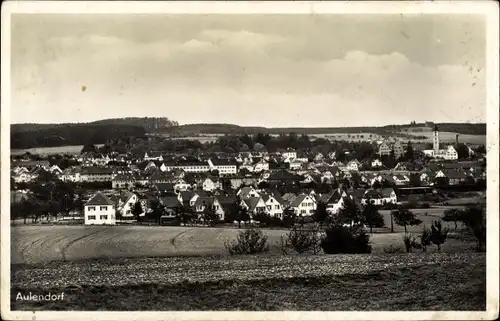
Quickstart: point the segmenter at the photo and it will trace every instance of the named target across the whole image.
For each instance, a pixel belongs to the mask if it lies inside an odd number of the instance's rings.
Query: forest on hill
[[[153,132],[157,130],[177,126],[179,126],[178,122],[170,120],[165,117],[128,117],[126,118],[119,118],[105,119],[91,122],[81,123],[66,123],[56,124],[58,123],[46,124],[31,123],[15,124],[11,124],[11,132],[24,132],[44,130],[48,129],[72,126],[99,125],[117,125],[136,126],[143,127],[146,132]]]
[[[67,124],[54,127],[44,127],[37,129],[32,128],[27,131],[11,131],[11,149],[18,149],[48,147],[53,147],[73,145],[98,144],[104,144],[110,140],[121,139],[125,137],[144,137],[146,133],[145,129],[140,126],[125,125],[93,124]]]

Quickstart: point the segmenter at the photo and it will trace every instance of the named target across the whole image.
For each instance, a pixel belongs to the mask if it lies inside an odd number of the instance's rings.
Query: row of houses
[[[258,189],[252,186],[241,187],[236,193],[217,192],[209,193],[202,190],[184,191],[177,194],[167,193],[168,194],[154,193],[139,195],[129,191],[123,191],[107,193],[101,192],[94,195],[84,206],[84,217],[86,225],[107,224],[114,224],[117,218],[130,219],[134,217],[133,211],[138,201],[143,211],[139,216],[144,216],[152,210],[151,206],[153,201],[157,201],[164,206],[165,210],[164,218],[169,219],[173,218],[188,207],[198,216],[202,216],[207,207],[211,207],[217,215],[220,221],[225,220],[227,213],[233,210],[233,206],[236,204],[245,209],[252,219],[261,212],[283,220],[284,213],[288,210],[299,216],[306,217],[314,214],[319,202],[325,203],[327,212],[335,215],[343,205],[345,198],[349,198],[360,206],[369,202],[379,206],[388,203],[396,204],[398,200],[395,191],[391,188],[356,190],[339,188],[327,194],[319,194],[311,189],[298,194],[290,193],[281,194],[275,189]],[[158,187],[156,191],[158,192],[162,189]]]

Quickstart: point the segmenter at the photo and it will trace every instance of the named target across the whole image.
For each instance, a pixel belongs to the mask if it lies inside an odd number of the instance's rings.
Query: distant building
[[[430,157],[448,160],[457,160],[458,158],[458,153],[455,148],[451,145],[447,146],[447,148],[445,149],[440,149],[439,130],[437,126],[438,125],[434,125],[433,134],[433,149],[431,150],[424,150],[423,153],[428,156]]]

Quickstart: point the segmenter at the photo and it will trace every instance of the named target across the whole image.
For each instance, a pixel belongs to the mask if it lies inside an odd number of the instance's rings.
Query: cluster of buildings
[[[207,206],[213,207],[220,220],[224,220],[232,205],[237,202],[252,215],[262,212],[281,219],[285,211],[290,210],[298,215],[307,216],[313,214],[319,202],[325,203],[329,212],[335,213],[340,208],[345,197],[349,197],[360,204],[370,201],[377,205],[399,202],[396,189],[413,185],[432,186],[438,181],[445,181],[448,185],[471,184],[487,177],[484,168],[479,161],[464,161],[450,160],[431,162],[419,160],[412,162],[400,162],[393,168],[385,168],[379,157],[359,161],[355,159],[344,162],[337,161],[334,152],[327,154],[304,155],[301,151],[288,149],[278,153],[248,153],[188,156],[184,155],[173,156],[155,152],[149,152],[135,159],[131,156],[88,154],[79,156],[74,159],[79,165],[62,169],[45,161],[13,161],[11,174],[13,182],[20,183],[34,181],[42,171],[51,172],[64,181],[86,184],[104,184],[99,193],[89,192],[84,208],[85,224],[113,224],[118,219],[130,219],[134,218],[133,207],[138,201],[144,210],[140,215],[147,215],[153,200],[159,201],[166,209],[165,217],[174,217],[180,208],[191,207],[192,211],[201,215]],[[332,186],[319,192],[319,185]],[[398,144],[395,149],[400,152]],[[435,154],[440,155],[441,149]]]

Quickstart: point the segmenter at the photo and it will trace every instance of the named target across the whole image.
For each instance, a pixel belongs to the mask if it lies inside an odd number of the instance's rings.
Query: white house
[[[184,179],[179,179],[174,182],[174,190],[176,191],[180,191],[180,192],[189,190],[191,187],[191,185],[183,180]]]
[[[260,212],[266,213],[266,204],[262,197],[251,197],[242,200],[240,205],[245,208],[246,208],[248,213],[251,215],[255,215]]]
[[[380,159],[374,159],[373,161],[372,159],[371,166],[373,168],[379,168],[383,166],[383,165]]]
[[[297,159],[297,152],[293,149],[289,148],[281,154],[284,159],[288,159],[290,161],[295,159],[296,157]]]
[[[220,185],[219,181],[216,181],[208,177],[203,181],[202,185],[202,189],[205,191],[211,192],[215,190],[220,188]]]
[[[332,193],[326,202],[327,212],[334,214],[336,214],[339,210],[339,209],[343,207],[343,198],[348,196],[345,191],[341,190],[343,189],[338,188]]]
[[[302,162],[296,159],[295,159],[289,162],[289,168],[292,170],[298,170],[302,168],[303,164]]]
[[[269,163],[263,159],[262,159],[254,165],[254,167],[253,171],[259,173],[257,172],[268,171],[269,169]]]
[[[146,152],[144,156],[144,160],[149,161],[147,160],[152,160],[163,161],[163,156],[158,152],[152,152],[148,153]]]
[[[199,214],[200,215],[204,212],[207,206],[211,206],[212,207],[219,218],[219,220],[224,220],[224,215],[225,213],[223,208],[217,198],[213,197],[198,197],[195,202],[194,207],[195,212]]]
[[[304,194],[300,194],[291,202],[290,206],[293,210],[295,214],[304,216],[313,215],[316,209],[316,203],[311,197],[311,196]]]
[[[57,175],[63,174],[62,173],[63,171],[58,167],[60,166],[54,165],[51,167],[50,167],[49,171],[54,174]]]
[[[361,164],[360,162],[356,160],[351,160],[353,161],[349,161],[346,167],[347,170],[350,171],[359,171],[359,166],[360,168]]]
[[[113,202],[107,197],[100,193],[96,193],[84,206],[84,225],[116,225],[115,206]]]
[[[369,202],[375,205],[382,205],[388,203],[397,204],[397,196],[393,188],[384,188],[376,190],[374,189],[369,189],[365,192],[361,201],[362,204],[366,204]]]
[[[275,217],[282,218],[283,212],[283,206],[273,195],[265,194],[261,195],[266,207],[266,212],[270,215]]]

